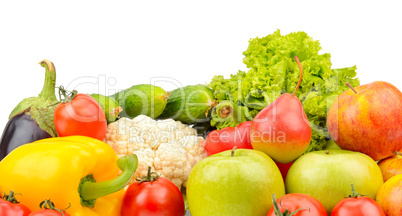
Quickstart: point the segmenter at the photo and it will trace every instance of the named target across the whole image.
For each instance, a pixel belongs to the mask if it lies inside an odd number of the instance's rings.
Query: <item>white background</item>
[[[176,80],[183,85],[208,83],[214,75],[229,75],[245,69],[242,52],[246,50],[249,38],[262,37],[272,33],[278,28],[284,34],[296,31],[305,31],[316,40],[320,41],[324,52],[331,52],[333,68],[345,67],[357,65],[359,78],[363,84],[378,80],[389,81],[402,90],[402,82],[399,78],[402,73],[402,44],[401,27],[402,15],[398,1],[332,1],[274,1],[244,1],[240,3],[233,1],[111,1],[9,1],[0,3],[0,69],[1,79],[0,128],[3,128],[12,109],[24,98],[34,96],[40,93],[44,78],[44,69],[36,63],[46,58],[54,62],[57,72],[57,84],[74,88],[84,93],[99,92],[105,94],[137,84],[150,83],[152,77],[166,76]],[[175,88],[171,83],[159,83],[168,90]],[[101,75],[100,85],[91,82]],[[102,80],[110,80],[108,85]]]

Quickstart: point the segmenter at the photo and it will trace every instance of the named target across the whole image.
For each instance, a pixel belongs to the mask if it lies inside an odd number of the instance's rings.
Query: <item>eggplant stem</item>
[[[55,69],[54,64],[50,61],[45,59],[46,60],[42,60],[39,64],[43,67],[44,67],[46,71],[45,74],[45,80],[41,93],[39,94],[39,98],[44,98],[52,100],[57,100],[55,93],[56,72]]]

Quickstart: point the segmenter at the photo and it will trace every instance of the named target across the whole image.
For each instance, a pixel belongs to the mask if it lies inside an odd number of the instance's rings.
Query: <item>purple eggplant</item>
[[[33,142],[38,140],[53,137],[48,133],[41,129],[34,119],[29,115],[25,114],[21,114],[16,116],[9,120],[2,135],[0,145],[0,160],[1,160],[14,149],[24,144]]]
[[[53,63],[47,60],[43,60],[39,64],[46,69],[45,82],[42,90],[38,97],[33,97],[27,98],[20,102],[17,106],[11,113],[9,117],[9,120],[3,132],[0,142],[0,160],[1,160],[12,151],[16,148],[27,143],[46,138],[54,137],[58,136],[54,124],[53,119],[54,111],[58,102],[55,93],[55,88],[56,72]]]

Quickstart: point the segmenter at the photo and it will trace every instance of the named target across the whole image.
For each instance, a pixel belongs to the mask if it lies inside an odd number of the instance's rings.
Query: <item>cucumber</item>
[[[173,90],[169,98],[165,109],[158,119],[166,119],[171,118],[175,120],[180,121],[185,124],[192,124],[205,121],[208,117],[208,113],[215,105],[215,103],[212,90],[208,87],[204,85],[190,85],[184,87]]]
[[[162,113],[165,108],[168,99],[170,94],[160,87],[147,84],[143,84],[139,85],[136,85],[110,96],[116,99],[123,110],[120,115],[122,117],[126,117],[133,118],[139,115],[146,115],[152,118],[156,118]]]
[[[96,100],[99,103],[105,114],[107,122],[107,124],[114,122],[119,116],[119,114],[122,110],[122,108],[120,107],[118,102],[113,98],[109,97],[99,94],[91,94],[88,96],[90,96]]]

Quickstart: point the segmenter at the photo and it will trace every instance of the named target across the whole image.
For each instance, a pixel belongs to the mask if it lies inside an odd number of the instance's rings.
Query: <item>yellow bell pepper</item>
[[[0,191],[8,191],[12,190],[22,194],[19,198],[20,202],[32,210],[39,210],[39,203],[46,199],[50,199],[59,209],[67,207],[71,204],[71,206],[65,211],[72,216],[116,216],[120,215],[121,204],[124,193],[124,188],[131,180],[137,167],[137,158],[134,154],[123,157],[119,159],[110,146],[101,141],[87,137],[79,136],[74,136],[70,137],[62,137],[45,139],[18,147],[0,162]],[[119,167],[123,172],[119,176]]]

